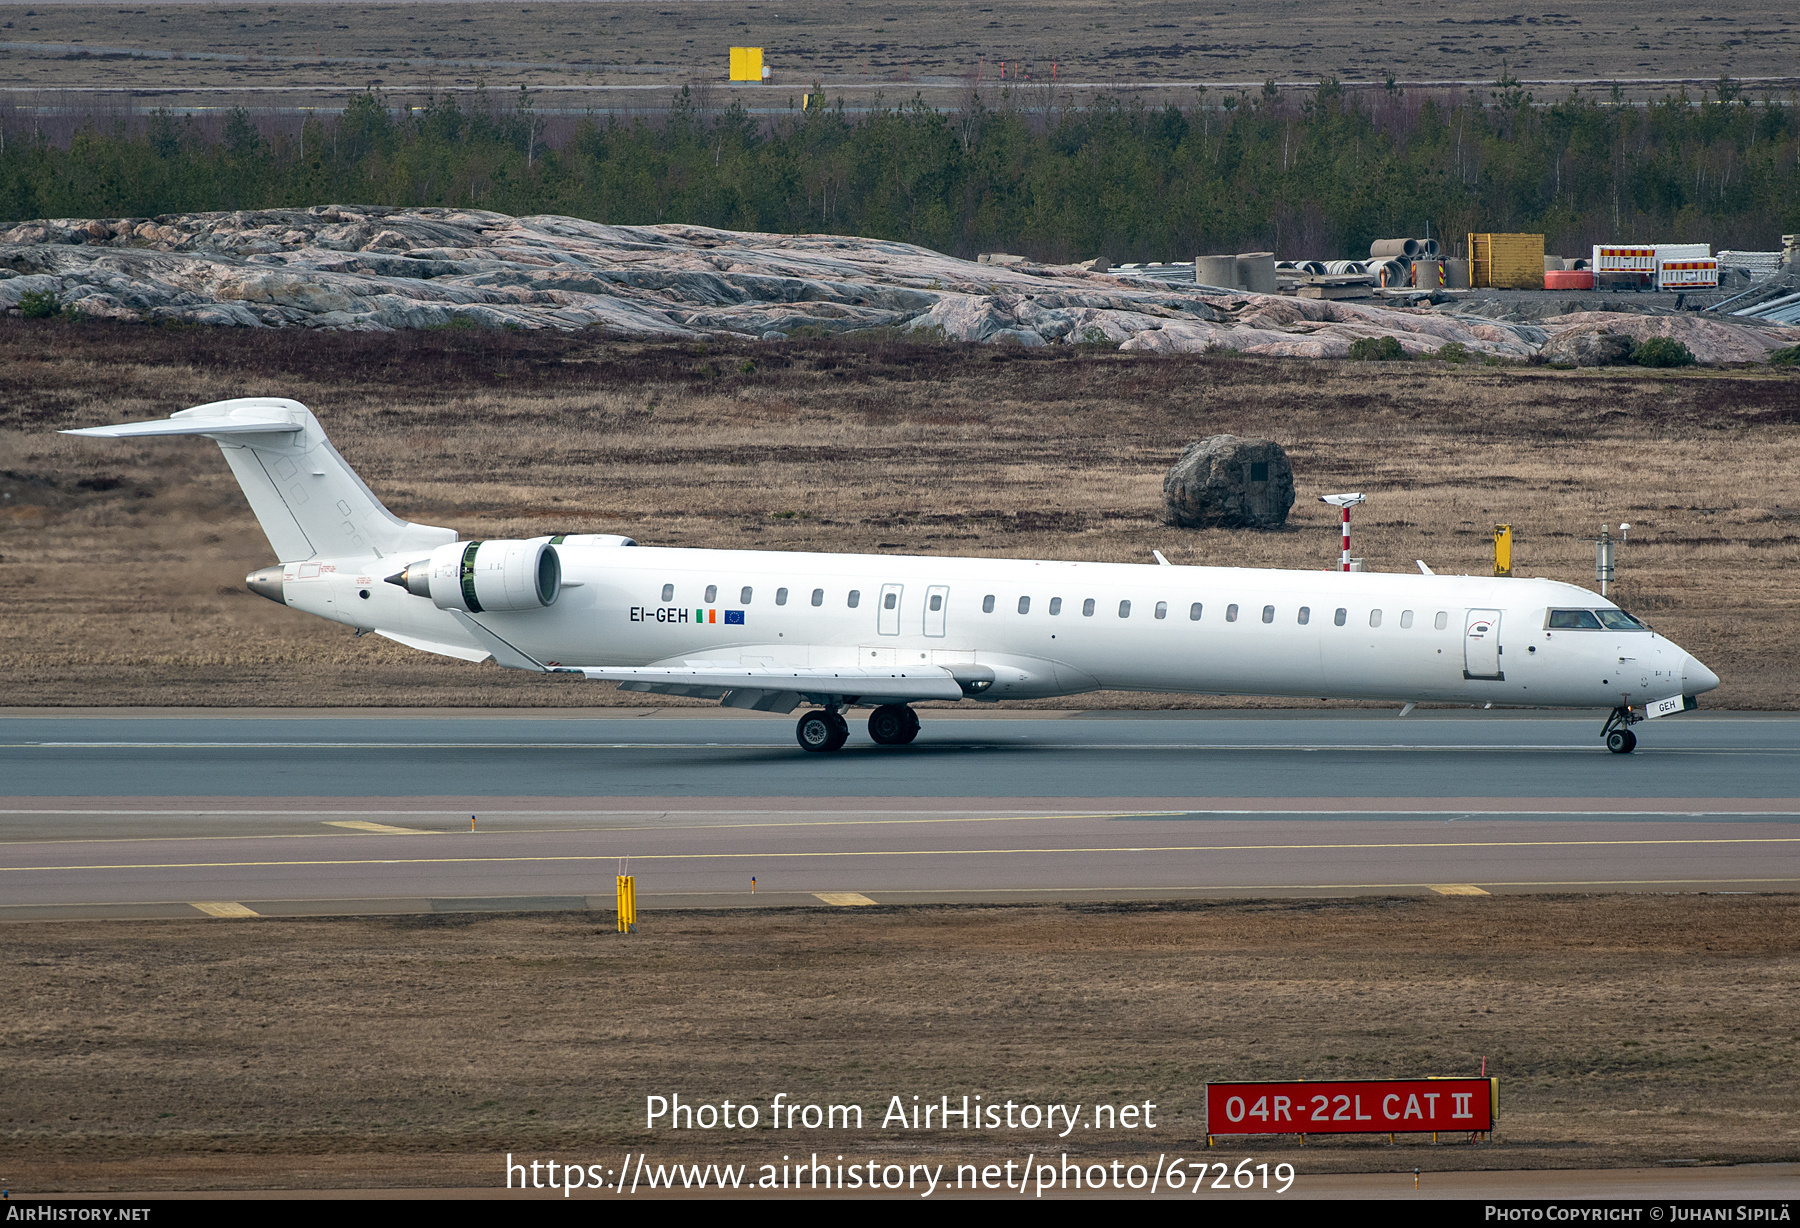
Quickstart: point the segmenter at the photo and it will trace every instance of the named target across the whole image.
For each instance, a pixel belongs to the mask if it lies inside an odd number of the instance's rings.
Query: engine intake
[[[429,597],[439,608],[471,613],[524,611],[552,606],[563,586],[560,559],[554,546],[546,541],[499,540],[450,543],[435,549],[428,559],[418,560],[386,580],[417,596]]]

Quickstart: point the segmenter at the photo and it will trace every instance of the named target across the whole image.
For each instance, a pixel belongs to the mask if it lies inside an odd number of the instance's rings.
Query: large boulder
[[[1591,325],[1567,329],[1552,336],[1540,352],[1547,363],[1571,364],[1580,367],[1599,367],[1629,363],[1635,344],[1633,337],[1612,330],[1604,325]]]
[[[1182,527],[1277,528],[1283,526],[1296,497],[1292,470],[1284,449],[1272,440],[1216,435],[1188,445],[1164,480],[1167,522]]]

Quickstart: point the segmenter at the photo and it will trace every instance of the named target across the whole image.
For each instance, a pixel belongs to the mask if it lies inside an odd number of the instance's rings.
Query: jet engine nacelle
[[[546,541],[497,540],[450,543],[436,548],[427,559],[416,561],[389,580],[417,596],[429,597],[439,608],[471,613],[526,611],[552,606],[562,590],[561,563],[555,547]]]

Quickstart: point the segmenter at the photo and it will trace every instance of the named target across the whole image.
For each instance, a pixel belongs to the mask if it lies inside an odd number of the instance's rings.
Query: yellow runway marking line
[[[224,918],[243,917],[253,917],[261,915],[242,904],[234,902],[189,902],[190,906],[209,916]]]
[[[1433,885],[1429,888],[1440,895],[1453,896],[1486,896],[1491,893],[1471,884],[1447,884],[1443,885]]]
[[[862,906],[875,905],[875,901],[865,895],[854,892],[819,892],[814,894],[816,898],[827,904],[838,906]]]
[[[424,830],[365,821],[327,821],[324,825],[369,833],[384,834],[434,834]]]
[[[893,858],[943,856],[1085,855],[1127,853],[1202,853],[1282,851],[1335,851],[1642,847],[1712,845],[1800,845],[1800,837],[1581,841],[1400,842],[1361,844],[1266,844],[1210,846],[1091,846],[959,849],[756,851],[701,853],[629,853],[635,860],[674,861],[769,859],[819,859],[861,857]],[[0,866],[0,872],[197,869],[206,868],[261,868],[330,866],[572,863],[617,861],[621,853],[480,857],[392,858],[360,858],[174,863],[144,863]]]

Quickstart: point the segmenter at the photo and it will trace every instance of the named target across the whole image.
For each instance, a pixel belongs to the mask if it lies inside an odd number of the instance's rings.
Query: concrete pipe
[[[1278,292],[1274,254],[1270,252],[1241,253],[1235,257],[1237,282],[1239,287],[1253,293],[1273,294]]]
[[[1368,264],[1368,272],[1374,275],[1379,286],[1386,288],[1403,288],[1410,284],[1409,262],[1399,259],[1386,259],[1377,261],[1373,260]]]
[[[1470,267],[1469,260],[1465,258],[1450,257],[1444,260],[1445,278],[1445,289],[1470,289]]]
[[[1440,259],[1422,259],[1413,262],[1411,268],[1411,284],[1417,289],[1434,290],[1444,287],[1447,280],[1444,261]]]
[[[1420,246],[1417,240],[1409,238],[1377,240],[1371,244],[1370,255],[1372,259],[1399,257],[1412,257],[1420,254]]]
[[[1197,256],[1194,261],[1196,280],[1199,285],[1229,290],[1238,288],[1237,273],[1237,257],[1233,255],[1221,256]]]
[[[1326,261],[1325,270],[1329,275],[1361,275],[1368,271],[1365,262],[1350,260]]]
[[[1323,275],[1327,273],[1327,266],[1325,262],[1317,261],[1306,261],[1298,263],[1298,271],[1311,275]]]
[[[1423,257],[1435,258],[1441,255],[1441,249],[1438,240],[1428,238],[1419,241],[1420,249],[1418,254]]]

